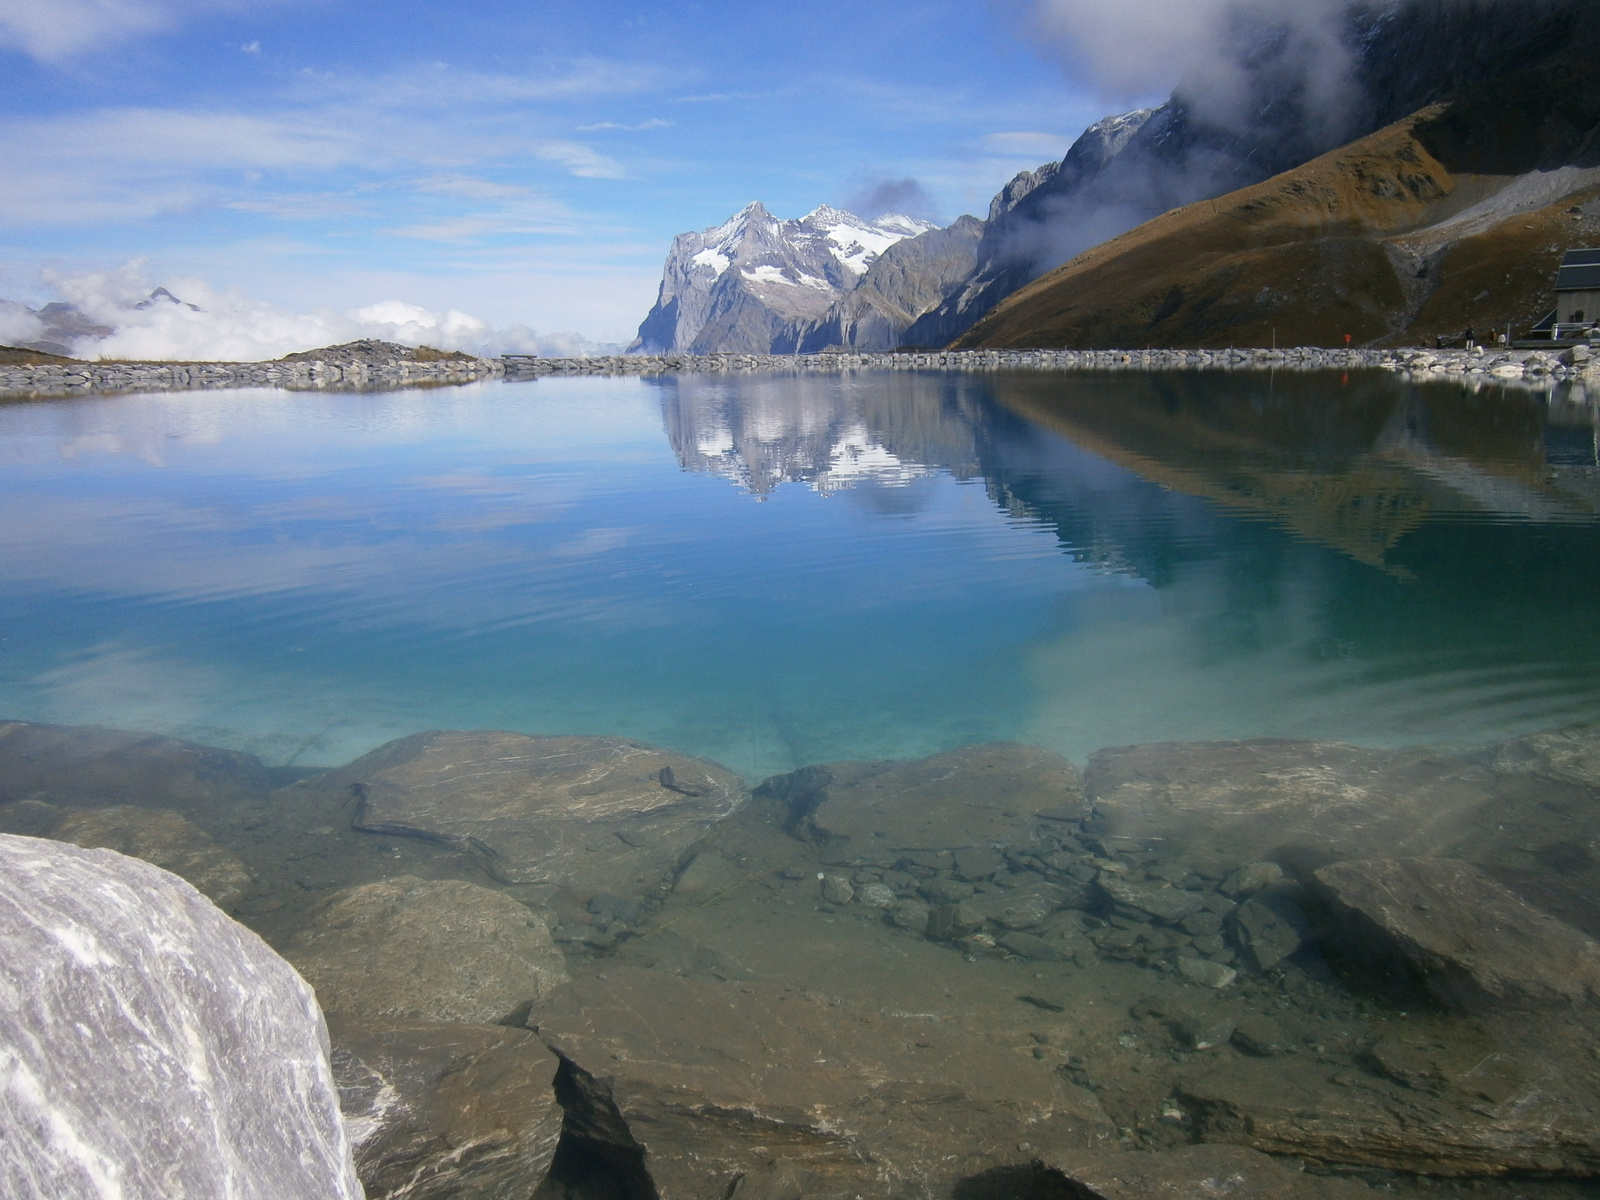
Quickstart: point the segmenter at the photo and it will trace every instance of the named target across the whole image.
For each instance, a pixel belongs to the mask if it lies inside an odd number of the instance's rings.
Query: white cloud
[[[348,192],[279,192],[284,175],[299,178],[350,169],[373,172],[496,164],[550,163],[574,178],[627,179],[626,167],[579,141],[505,132],[468,114],[437,113],[423,120],[372,109],[248,113],[126,107],[12,121],[0,130],[0,218],[21,223],[67,224],[114,219],[138,220],[210,204],[300,218],[353,211]],[[513,195],[513,189],[454,170],[434,175],[419,190],[471,198]]]
[[[549,140],[534,143],[529,149],[538,158],[556,162],[567,169],[570,174],[580,177],[617,179],[626,178],[626,172],[613,160],[580,143],[558,140]]]
[[[0,301],[0,345],[15,345],[35,340],[42,336],[43,326],[39,318],[24,306],[10,301]]]
[[[579,126],[578,132],[605,131],[618,131],[635,132],[670,127],[673,122],[658,118],[654,118],[632,125],[611,121]]]
[[[435,108],[445,105],[501,105],[633,94],[659,85],[662,75],[655,67],[588,57],[579,59],[538,63],[519,73],[487,73],[440,62],[373,75],[302,72],[299,94],[302,98],[318,102],[340,100],[378,108]]]
[[[0,45],[17,49],[41,61],[54,62],[115,42],[176,27],[192,17],[212,12],[269,6],[273,0],[0,0]],[[258,41],[240,46],[243,53],[259,52]]]
[[[1096,86],[1109,99],[1123,104],[1147,100],[1180,86],[1206,117],[1228,125],[1247,120],[1249,58],[1260,59],[1263,52],[1306,87],[1309,110],[1343,109],[1352,56],[1342,36],[1342,19],[1350,7],[1349,0],[1151,0],[1135,5],[1107,5],[1101,0],[1036,0],[1036,19],[1044,35],[1064,52],[1075,74]]]
[[[498,183],[490,180],[464,175],[455,174],[426,177],[414,184],[418,191],[436,194],[467,197],[473,199],[503,199],[527,194],[528,189],[520,186]]]
[[[173,6],[144,0],[0,0],[0,42],[42,60],[56,60],[93,44],[133,34],[143,34],[166,26],[174,22]]]
[[[236,289],[218,290],[202,279],[171,278],[161,284],[184,303],[161,301],[145,304],[154,288],[137,260],[117,271],[68,276],[47,273],[46,279],[60,295],[98,323],[115,329],[107,338],[82,338],[73,345],[74,356],[86,358],[197,361],[262,361],[290,353],[365,338],[486,354],[529,352],[544,354],[579,354],[612,351],[574,333],[541,334],[524,325],[495,328],[487,320],[456,310],[435,311],[410,303],[391,299],[338,312],[327,309],[299,313],[252,297]],[[0,307],[0,336],[6,328],[7,310]]]

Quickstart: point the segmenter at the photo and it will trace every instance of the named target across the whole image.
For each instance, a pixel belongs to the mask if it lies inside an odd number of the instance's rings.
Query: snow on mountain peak
[[[822,232],[826,236],[832,256],[853,275],[859,277],[883,251],[900,240],[937,228],[934,224],[898,214],[887,214],[871,221],[864,220],[847,211],[821,204],[799,220],[798,226]]]
[[[750,301],[786,322],[819,319],[829,306],[854,289],[876,258],[897,242],[936,229],[936,225],[900,214],[887,214],[870,221],[828,205],[821,205],[797,220],[778,220],[759,202],[753,202],[716,227],[677,236],[667,263],[658,302],[640,329],[639,345],[692,349],[714,314],[734,312]],[[718,347],[734,345],[737,339],[719,324]],[[749,332],[749,337],[759,343],[760,332]]]

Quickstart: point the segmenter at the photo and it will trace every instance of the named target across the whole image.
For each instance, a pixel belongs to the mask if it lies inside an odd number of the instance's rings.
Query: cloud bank
[[[1350,0],[1150,0],[1134,6],[1105,5],[1101,0],[1039,0],[1034,16],[1047,41],[1059,49],[1073,73],[1096,88],[1108,101],[1130,104],[1176,90],[1204,120],[1226,128],[1247,125],[1260,98],[1264,73],[1303,97],[1306,108],[1337,120],[1351,104],[1353,53],[1346,36]]]
[[[846,202],[847,210],[871,218],[888,214],[897,214],[932,220],[936,219],[937,205],[929,190],[916,178],[882,179],[859,188]]]
[[[0,0],[0,46],[17,49],[41,61],[54,62],[82,51],[132,37],[170,29],[193,17],[215,12],[268,6],[271,0],[175,0]],[[240,48],[250,53],[250,45]]]
[[[366,338],[493,356],[509,352],[565,357],[619,352],[619,346],[591,341],[575,333],[540,333],[523,324],[497,328],[481,318],[454,309],[440,312],[394,299],[340,312],[325,309],[303,312],[289,310],[234,289],[218,290],[202,279],[166,279],[162,285],[173,298],[159,296],[137,261],[115,272],[69,275],[47,273],[46,280],[63,299],[94,324],[113,329],[108,336],[78,336],[67,343],[74,358],[207,361],[261,361],[300,351]],[[20,342],[38,339],[39,320],[20,306],[0,303],[0,341]]]

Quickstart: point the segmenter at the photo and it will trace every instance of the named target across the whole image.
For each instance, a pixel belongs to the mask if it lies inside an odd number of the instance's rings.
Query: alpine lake
[[[0,830],[120,849],[182,874],[296,964],[324,1003],[368,1196],[540,1196],[548,1200],[1100,1197],[1599,1196],[1600,1168],[1600,391],[1467,385],[1377,372],[954,373],[912,372],[574,378],[376,393],[252,390],[82,397],[0,405]],[[543,1157],[504,1132],[491,1167],[460,1153],[450,1130],[390,1136],[363,1080],[439,1039],[478,1047],[425,1086],[479,1088],[475,1111],[517,1105],[516,1053],[550,1062],[560,1108]]]

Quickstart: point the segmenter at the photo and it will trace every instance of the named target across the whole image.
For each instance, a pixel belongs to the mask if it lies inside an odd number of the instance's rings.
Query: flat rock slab
[[[1407,1038],[1396,1047],[1378,1046],[1377,1070],[1262,1068],[1260,1061],[1225,1055],[1176,1084],[1175,1095],[1188,1120],[1205,1141],[1235,1143],[1270,1153],[1306,1156],[1329,1162],[1431,1175],[1465,1177],[1531,1173],[1588,1177],[1600,1170],[1600,1097],[1592,1066],[1591,1039],[1578,1031],[1551,1038],[1547,1029],[1539,1043],[1492,1042],[1472,1057],[1452,1053],[1448,1036],[1421,1046]],[[1410,1059],[1426,1060],[1422,1069],[1402,1084]],[[1483,1035],[1473,1030],[1465,1040],[1476,1044]]]
[[[414,735],[387,744],[351,764],[307,781],[315,790],[356,790],[362,801],[354,826],[365,831],[428,837],[483,856],[487,868],[503,882],[554,887],[583,903],[598,893],[641,894],[677,872],[710,825],[736,809],[748,796],[737,776],[720,766],[619,738],[528,737],[511,732],[433,732]]]
[[[559,1061],[532,1032],[500,1026],[413,1023],[378,1027],[334,1025],[332,1064],[359,1174],[368,1200],[493,1200],[531,1196],[547,1176],[562,1130],[563,1114],[553,1087]]]
[[[1495,795],[1495,774],[1487,765],[1427,750],[1381,751],[1327,741],[1269,739],[1237,742],[1161,743],[1101,750],[1090,759],[1084,785],[1096,813],[1095,824],[1105,837],[1171,847],[1173,855],[1201,864],[1239,865],[1283,850],[1308,851],[1321,861],[1386,853],[1435,854],[1474,827],[1476,815]]]
[[[435,881],[401,877],[340,890],[313,910],[309,924],[290,939],[284,953],[316,991],[324,1010],[346,1020],[493,1023],[517,1019],[567,980],[565,961],[551,939],[547,917],[501,892],[463,881]]]
[[[0,1094],[0,1195],[71,1200],[125,1196],[229,1196],[250,1200],[361,1200],[328,1060],[327,1033],[310,988],[268,946],[176,876],[115,852],[0,834],[0,1075],[7,1081]]]
[[[1591,789],[1600,789],[1600,725],[1582,725],[1540,732],[1502,744],[1495,751],[1494,766],[1497,771],[1514,775],[1532,775]]]
[[[0,802],[33,798],[66,805],[133,804],[172,808],[189,815],[227,805],[260,802],[272,790],[267,771],[255,756],[155,735],[87,726],[64,726],[0,721]]]
[[[827,1192],[940,1194],[960,1179],[1005,1162],[1026,1162],[1034,1151],[1082,1149],[1116,1135],[1098,1103],[1045,1064],[977,1036],[945,1029],[926,1013],[892,1012],[783,984],[757,981],[714,981],[613,964],[603,974],[578,979],[536,1014],[538,1031],[552,1047],[609,1085],[615,1106],[645,1152],[645,1165],[664,1200],[721,1200],[738,1177],[778,1157],[819,1175]]]
[[[252,877],[242,862],[181,815],[169,809],[121,805],[98,808],[65,807],[27,799],[0,807],[0,831],[67,842],[86,848],[105,848],[152,864],[180,876],[225,909],[232,909],[252,885]]]
[[[1100,1153],[1047,1164],[1047,1171],[1076,1188],[1071,1194],[1081,1200],[1194,1200],[1198,1197],[1225,1196],[1232,1200],[1360,1200],[1373,1194],[1364,1183],[1305,1174],[1294,1160],[1279,1159],[1243,1147],[1227,1145],[1192,1145],[1159,1152]]]
[[[1359,953],[1364,945],[1387,948],[1412,965],[1430,990],[1450,1005],[1491,1012],[1508,1004],[1591,1004],[1600,999],[1600,945],[1578,930],[1538,910],[1467,862],[1447,859],[1388,859],[1341,862],[1321,868],[1314,874],[1341,924],[1342,941]]]
[[[823,769],[831,781],[799,800],[815,834],[826,842],[828,860],[890,863],[905,852],[932,852],[970,848],[991,851],[995,845],[1026,843],[1043,810],[1060,819],[1087,815],[1078,774],[1069,761],[1041,748],[1009,743],[978,744],[916,761],[850,762],[827,764]],[[998,860],[985,874],[1004,868]]]

